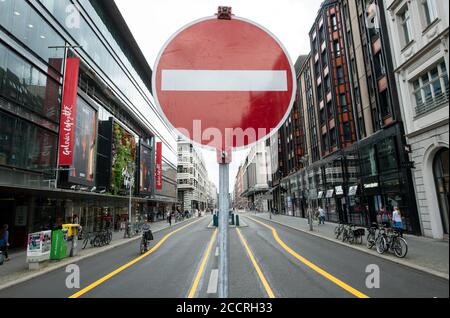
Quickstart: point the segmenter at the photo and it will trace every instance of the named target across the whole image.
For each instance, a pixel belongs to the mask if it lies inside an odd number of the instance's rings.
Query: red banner
[[[162,142],[157,142],[156,145],[156,169],[155,173],[156,181],[156,190],[161,191],[163,187],[162,174]]]
[[[78,85],[79,65],[80,61],[79,58],[67,58],[64,81],[64,85],[62,99],[60,121],[59,146],[59,166],[71,166],[73,163],[73,156],[74,134],[75,129],[76,107],[77,93]]]

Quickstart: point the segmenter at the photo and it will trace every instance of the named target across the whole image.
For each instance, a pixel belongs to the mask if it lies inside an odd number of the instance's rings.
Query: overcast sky
[[[310,49],[308,33],[313,23],[322,0],[188,0],[152,0],[148,1],[140,0],[115,0],[149,64],[153,68],[159,51],[169,38],[183,26],[197,19],[214,15],[219,5],[232,6],[233,14],[253,21],[263,26],[272,32],[284,45],[294,63],[299,55],[308,53]],[[215,152],[202,150],[210,178],[218,187],[219,183],[218,166]],[[234,181],[239,165],[246,157],[248,150],[233,153],[233,162],[230,168],[230,192],[233,188]]]

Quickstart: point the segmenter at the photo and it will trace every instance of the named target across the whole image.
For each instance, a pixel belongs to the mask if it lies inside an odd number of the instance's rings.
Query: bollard
[[[236,215],[236,222],[235,223],[238,228],[240,225],[239,215]]]
[[[235,223],[234,219],[234,215],[232,212],[231,217],[231,225],[233,225],[234,227]]]
[[[213,215],[213,226],[218,227],[218,215]]]

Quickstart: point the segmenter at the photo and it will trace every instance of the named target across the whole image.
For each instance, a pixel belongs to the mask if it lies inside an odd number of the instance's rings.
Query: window
[[[382,167],[384,173],[385,172],[398,169],[398,165],[397,156],[396,146],[393,138],[386,138],[386,139],[378,143],[377,144],[378,155],[379,163],[380,167]]]
[[[0,81],[0,95],[1,95],[30,110],[57,123],[59,119],[60,92],[61,94],[60,86],[58,83],[2,45],[0,45],[0,50],[2,53],[0,56],[0,64],[3,81]]]
[[[437,17],[437,13],[436,4],[435,0],[422,0],[423,13],[424,13],[425,20],[426,26],[430,25]]]
[[[328,141],[327,134],[323,134],[322,137],[322,152],[325,152],[328,148]]]
[[[379,93],[380,107],[382,117],[385,118],[391,116],[390,97],[388,89],[385,89],[385,90]]]
[[[377,174],[378,173],[376,156],[374,147],[372,146],[368,146],[370,147],[362,148],[360,153],[361,171],[361,175],[364,176],[373,176]]]
[[[331,80],[329,75],[327,75],[325,79],[325,92],[328,93],[330,91],[331,87]]]
[[[352,137],[351,126],[349,121],[343,123],[344,137],[345,141],[352,141]]]
[[[328,120],[332,119],[334,117],[332,103],[331,101],[327,103],[327,112]]]
[[[322,63],[322,67],[323,66],[327,65],[327,60],[326,51],[324,51],[321,56]]]
[[[331,17],[331,23],[332,31],[337,31],[338,27],[337,29],[337,19],[335,14],[334,13]]]
[[[342,66],[338,66],[340,67],[337,67],[337,78],[339,86],[340,84],[344,84],[345,83],[344,78],[344,74]]]
[[[340,94],[339,98],[340,100],[341,112],[348,112],[348,105],[347,100],[345,92],[344,94]]]
[[[335,40],[333,44],[334,46],[334,52],[336,57],[340,56],[341,54],[341,50],[339,40]]]
[[[413,93],[416,103],[416,115],[420,115],[438,107],[444,104],[448,103],[449,89],[447,69],[444,61],[439,64],[433,67],[424,74],[420,76],[412,82],[413,89]]]
[[[331,147],[337,146],[336,145],[337,141],[336,134],[336,129],[334,128],[330,130],[330,143]]]
[[[56,138],[56,134],[50,132],[35,125],[15,117],[0,112],[0,165],[5,165],[30,170],[39,171],[47,174],[51,174],[56,163]]]
[[[403,45],[405,46],[411,42],[412,38],[412,27],[411,22],[410,13],[408,8],[405,8],[404,11],[399,14],[400,24],[402,32],[403,38]]]

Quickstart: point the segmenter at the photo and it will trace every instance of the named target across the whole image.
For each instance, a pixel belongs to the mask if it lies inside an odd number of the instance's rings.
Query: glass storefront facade
[[[141,140],[147,144],[147,156],[154,156],[154,142],[163,141],[163,190],[156,192],[152,180],[145,180],[147,187],[139,188],[139,171],[136,172],[132,209],[133,218],[140,221],[150,213],[173,208],[177,201],[176,180],[176,140],[156,109],[150,90],[151,70],[139,50],[126,34],[127,28],[114,4],[85,0],[54,0],[24,1],[2,0],[0,4],[0,209],[0,223],[10,224],[11,235],[14,242],[12,248],[23,245],[26,232],[39,230],[51,223],[67,222],[76,215],[89,231],[106,226],[120,228],[120,223],[128,218],[128,201],[122,188],[111,198],[108,187],[113,179],[113,136],[107,132],[111,122],[118,124],[136,141],[132,156],[138,171],[140,167],[138,145]],[[65,52],[64,44],[74,48],[68,49],[68,56],[79,57],[81,61],[78,93],[74,151],[74,165],[67,171],[57,171],[58,136]],[[145,161],[147,179],[152,176],[154,157]],[[71,27],[70,14],[76,14],[80,23],[78,27]]]
[[[297,204],[299,211],[290,215],[306,217],[306,212],[309,207],[316,210],[320,206],[327,212],[327,221],[350,223],[362,226],[368,226],[373,222],[377,222],[377,215],[383,206],[392,214],[394,207],[400,208],[406,230],[413,233],[419,233],[417,212],[409,202],[415,202],[411,197],[411,183],[408,179],[408,173],[406,169],[402,168],[400,155],[398,149],[401,141],[395,126],[385,132],[352,147],[338,154],[320,161],[305,169],[296,173],[297,183],[302,187],[292,186],[293,176],[283,179],[282,184],[286,184],[289,179],[291,184],[284,198],[301,198]],[[286,199],[286,207],[290,207]]]

